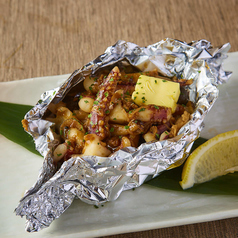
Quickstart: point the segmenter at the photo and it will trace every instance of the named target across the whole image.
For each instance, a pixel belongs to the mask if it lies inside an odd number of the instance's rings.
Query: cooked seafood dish
[[[84,92],[74,95],[72,99],[67,101],[49,105],[49,109],[52,114],[45,119],[55,123],[54,131],[59,144],[54,149],[53,156],[55,162],[68,160],[74,155],[82,156],[87,155],[93,155],[106,157],[116,151],[125,147],[138,147],[140,143],[160,140],[164,140],[176,136],[180,128],[189,121],[190,115],[194,109],[193,103],[186,98],[186,94],[183,87],[192,83],[192,80],[179,79],[176,77],[170,78],[166,78],[160,75],[157,70],[146,72],[127,73],[116,66],[108,73],[103,72],[97,76],[87,76],[84,81]]]

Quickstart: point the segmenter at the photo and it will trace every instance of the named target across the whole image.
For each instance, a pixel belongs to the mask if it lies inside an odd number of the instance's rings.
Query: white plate
[[[159,228],[214,220],[238,216],[238,196],[198,194],[174,191],[144,185],[133,191],[127,191],[122,193],[118,200],[108,203],[97,209],[93,206],[84,203],[79,200],[75,200],[68,210],[58,219],[53,222],[50,227],[37,233],[30,234],[24,231],[25,218],[16,217],[13,212],[23,194],[26,189],[30,188],[37,178],[38,172],[42,164],[42,158],[30,152],[0,135],[0,210],[0,222],[1,226],[0,233],[0,237],[65,237],[69,238],[76,237],[94,237]],[[237,94],[238,84],[238,52],[228,54],[230,55],[225,64],[225,69],[233,71],[233,75],[227,84],[219,86],[220,90],[220,95],[218,100],[206,119],[206,127],[201,135],[208,138],[224,131],[238,129],[237,114],[238,109],[237,102],[238,98]],[[0,101],[34,105],[38,100],[42,92],[60,85],[69,75],[57,76],[29,79],[18,81],[0,83]]]

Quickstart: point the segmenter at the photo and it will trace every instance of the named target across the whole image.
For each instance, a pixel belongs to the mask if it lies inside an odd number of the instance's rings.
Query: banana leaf
[[[34,142],[32,138],[29,134],[25,132],[21,124],[21,120],[25,117],[23,116],[34,106],[26,105],[16,104],[4,102],[0,102],[0,134],[1,134],[8,139],[22,146],[33,153],[40,155],[36,150],[35,147]]]
[[[238,172],[219,177],[208,182],[202,184],[196,185],[192,188],[183,191],[178,182],[181,180],[182,166],[171,170],[165,171],[157,177],[145,183],[148,185],[160,188],[184,192],[198,193],[209,194],[234,195],[238,196]],[[0,102],[0,133],[8,139],[22,146],[33,153],[40,155],[35,149],[34,141],[30,135],[25,132],[21,124],[21,120],[23,119],[25,114],[33,107],[29,105],[14,104],[12,103]],[[198,138],[193,144],[192,151],[207,140],[203,138]]]

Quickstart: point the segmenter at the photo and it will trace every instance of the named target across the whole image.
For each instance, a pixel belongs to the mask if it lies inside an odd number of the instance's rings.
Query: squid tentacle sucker
[[[121,75],[118,67],[117,66],[112,69],[112,70],[107,76],[98,93],[90,114],[89,113],[88,128],[88,132],[91,134],[95,134],[99,136],[102,141],[110,132],[109,131],[109,127],[108,123],[110,111],[111,109],[109,108],[111,99],[116,89],[118,80],[119,80]]]

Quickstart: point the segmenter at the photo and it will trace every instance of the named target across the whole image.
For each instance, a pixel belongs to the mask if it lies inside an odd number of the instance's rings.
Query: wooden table
[[[69,0],[0,0],[0,30],[1,42],[0,69],[0,81],[10,81],[42,76],[57,75],[71,73],[104,52],[106,48],[120,39],[136,43],[141,46],[145,46],[157,42],[166,37],[173,38],[188,42],[201,39],[207,39],[215,46],[230,42],[232,47],[230,51],[238,51],[238,9],[236,0],[199,0],[195,1],[183,0],[178,1],[168,0],[81,0],[77,1]],[[238,237],[238,218],[224,220],[140,232],[110,236],[111,238],[154,237]]]

